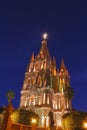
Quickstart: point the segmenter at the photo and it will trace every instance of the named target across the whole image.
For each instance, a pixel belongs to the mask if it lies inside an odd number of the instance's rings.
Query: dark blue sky
[[[85,1],[79,0],[72,0],[74,1],[66,0],[45,0],[43,1],[39,0],[29,1],[31,0],[26,1],[20,0],[22,1],[18,1],[14,0],[16,1],[6,1],[0,2],[0,106],[5,105],[7,105],[6,92],[10,89],[14,90],[16,94],[16,96],[14,100],[13,101],[14,106],[17,107],[19,106],[20,91],[22,87],[22,84],[24,79],[24,75],[27,65],[29,62],[32,52],[36,52],[34,53],[37,54],[41,45],[41,38],[43,33],[46,32],[49,34],[48,43],[48,45],[51,55],[55,56],[57,61],[57,67],[59,67],[61,59],[62,58],[64,58],[65,64],[70,73],[71,77],[71,85],[75,91],[75,95],[73,101],[73,107],[77,109],[87,111],[87,7],[86,0]]]

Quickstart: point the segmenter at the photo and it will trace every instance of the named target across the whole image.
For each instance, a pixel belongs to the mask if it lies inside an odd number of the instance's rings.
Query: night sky
[[[49,36],[48,37],[48,47],[51,55],[56,57],[57,63],[57,68],[59,68],[61,59],[63,58],[66,66],[69,71],[71,78],[71,86],[73,87],[75,94],[73,100],[73,108],[80,110],[87,111],[87,7],[86,0],[51,0],[32,0],[20,1],[13,0],[9,1],[3,1],[3,3],[0,2],[0,106],[4,106],[8,104],[7,103],[6,92],[11,89],[15,91],[16,95],[14,100],[13,101],[14,108],[19,106],[20,96],[20,91],[22,88],[23,81],[24,79],[24,75],[27,65],[29,62],[32,52],[34,52],[36,56],[40,48],[42,39],[42,33],[47,32]]]

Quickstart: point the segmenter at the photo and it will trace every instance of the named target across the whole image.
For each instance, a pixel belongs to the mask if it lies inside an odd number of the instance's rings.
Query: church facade
[[[31,109],[36,112],[39,116],[39,126],[44,127],[48,127],[51,125],[50,122],[50,111],[53,115],[54,125],[57,127],[61,126],[61,116],[65,113],[70,111],[72,106],[71,105],[71,99],[67,96],[69,88],[70,88],[70,76],[67,69],[66,68],[63,60],[62,58],[60,66],[57,70],[56,63],[56,62],[55,58],[50,55],[47,45],[47,41],[45,37],[44,37],[42,41],[42,44],[39,52],[36,57],[35,55],[34,57],[34,52],[31,57],[30,62],[25,73],[25,78],[23,84],[23,86],[21,92],[20,103],[20,107],[25,109],[27,110]]]

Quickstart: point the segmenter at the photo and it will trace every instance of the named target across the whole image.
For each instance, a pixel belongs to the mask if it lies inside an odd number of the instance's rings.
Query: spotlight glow
[[[48,34],[46,33],[43,34],[43,39],[45,39],[46,40],[48,36]]]

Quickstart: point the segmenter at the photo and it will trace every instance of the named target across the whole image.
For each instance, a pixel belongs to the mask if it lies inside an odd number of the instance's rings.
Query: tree
[[[0,109],[0,113],[1,115],[4,111],[5,109],[6,108],[1,106]]]
[[[13,112],[11,117],[13,122],[24,124],[29,125],[33,125],[33,123],[36,125],[38,125],[39,116],[34,112],[31,110],[17,109]],[[34,119],[34,121],[37,120],[35,121],[37,122],[32,122],[32,119]]]
[[[8,104],[10,104],[13,98],[14,99],[15,98],[15,94],[14,91],[10,90],[6,93],[6,95],[8,100]]]
[[[77,130],[83,130],[83,122],[86,118],[87,117],[87,113],[85,112],[74,110],[73,110],[69,113],[67,113],[62,116],[62,124],[64,129],[68,129]]]

